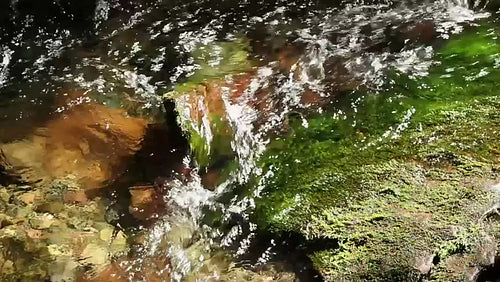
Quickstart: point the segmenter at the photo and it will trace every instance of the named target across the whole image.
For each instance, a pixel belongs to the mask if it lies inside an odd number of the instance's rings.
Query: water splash
[[[2,48],[1,51],[2,55],[2,59],[0,65],[0,88],[8,81],[8,77],[9,73],[8,74],[8,69],[12,55],[14,51],[13,51],[8,48]]]

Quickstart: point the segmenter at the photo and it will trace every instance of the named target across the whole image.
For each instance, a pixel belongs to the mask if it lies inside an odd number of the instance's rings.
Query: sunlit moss
[[[499,175],[495,165],[499,161],[500,127],[500,73],[497,67],[498,29],[473,29],[451,40],[438,52],[436,59],[439,63],[430,69],[428,77],[410,80],[402,74],[393,74],[394,84],[382,93],[353,93],[349,101],[356,101],[356,106],[341,108],[342,112],[330,112],[308,118],[308,127],[292,120],[289,135],[276,141],[261,160],[262,167],[273,176],[263,179],[264,191],[256,203],[255,219],[262,228],[276,232],[290,231],[301,233],[310,239],[327,238],[338,242],[339,248],[321,250],[310,255],[315,265],[329,280],[416,281],[421,278],[418,261],[437,258],[434,268],[449,271],[448,257],[461,254],[468,258],[465,269],[455,271],[455,276],[441,276],[442,270],[434,272],[433,276],[446,282],[445,277],[467,277],[466,272],[477,263],[477,256],[465,256],[478,251],[481,236],[496,235],[494,230],[478,223],[481,215],[495,197],[485,186],[494,182]]]
[[[248,58],[249,54],[249,46],[247,40],[242,37],[230,42],[215,42],[208,45],[200,45],[191,53],[196,69],[192,74],[187,77],[186,81],[176,84],[173,90],[165,94],[164,97],[169,98],[175,98],[176,96],[186,94],[201,84],[216,80],[222,80],[228,75],[245,72],[251,70],[252,64]]]

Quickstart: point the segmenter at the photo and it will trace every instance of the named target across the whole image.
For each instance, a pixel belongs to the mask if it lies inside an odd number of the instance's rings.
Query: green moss
[[[494,168],[499,159],[500,129],[500,72],[495,63],[498,56],[498,29],[484,28],[470,31],[451,40],[440,51],[436,58],[442,64],[432,67],[428,77],[410,81],[401,74],[393,74],[394,84],[381,94],[354,92],[346,102],[338,106],[343,112],[330,112],[308,118],[308,127],[292,121],[289,135],[273,142],[260,162],[265,172],[272,172],[272,177],[263,178],[264,189],[261,198],[257,199],[254,217],[261,227],[276,232],[290,231],[301,233],[310,239],[328,238],[339,242],[339,248],[322,250],[310,255],[315,265],[330,281],[344,280],[409,281],[418,280],[417,261],[422,256],[439,257],[443,262],[435,266],[450,270],[449,266],[444,264],[450,257],[472,253],[478,249],[478,236],[491,233],[490,229],[477,223],[481,215],[496,196],[483,187],[494,182],[499,175]]]
[[[500,28],[485,23],[485,24],[468,32],[455,37],[451,40],[447,42],[445,47],[438,52],[445,57],[460,57],[464,60],[468,60],[475,58],[485,57],[489,60],[489,57],[498,53],[500,46],[497,37]]]
[[[498,38],[500,31],[499,27],[490,25],[485,23],[482,27],[470,30],[467,32],[457,36],[446,43],[444,47],[437,51],[436,58],[436,65],[430,69],[429,76],[419,80],[411,80],[399,77],[398,85],[395,88],[403,94],[409,97],[420,99],[424,98],[426,105],[429,100],[451,101],[485,95],[498,87],[500,82],[500,72],[499,68],[500,58],[500,38]],[[419,91],[412,91],[415,89],[419,89]]]
[[[189,76],[185,82],[176,84],[173,90],[164,95],[165,98],[173,98],[185,94],[208,81],[216,81],[222,79],[227,75],[235,74],[249,71],[252,67],[250,60],[248,59],[249,53],[249,48],[248,41],[242,37],[230,42],[215,42],[208,45],[202,45],[197,47],[191,54],[197,67],[193,74]]]

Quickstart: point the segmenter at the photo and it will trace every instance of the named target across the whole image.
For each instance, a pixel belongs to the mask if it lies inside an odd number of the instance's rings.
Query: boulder
[[[4,152],[6,161],[13,167],[19,170],[22,168],[23,174],[28,182],[47,181],[71,176],[77,179],[79,184],[86,189],[95,189],[112,180],[125,170],[127,162],[139,149],[148,124],[147,120],[128,116],[125,111],[118,109],[112,109],[99,104],[81,104],[69,109],[57,118],[48,122],[45,127],[26,140],[1,145],[0,149]],[[79,194],[77,201],[84,201],[83,195]]]

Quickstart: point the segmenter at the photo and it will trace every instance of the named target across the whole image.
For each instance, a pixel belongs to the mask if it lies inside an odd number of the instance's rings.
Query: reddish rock
[[[309,89],[306,89],[303,93],[301,97],[301,103],[308,106],[315,105],[315,106],[320,105],[323,100],[323,99],[320,95],[320,94]]]
[[[139,266],[129,267],[138,262],[134,262],[132,258],[125,257],[120,259],[111,265],[107,267],[101,272],[96,275],[83,274],[76,280],[79,282],[98,282],[102,281],[113,282],[139,281],[158,282],[170,281],[171,279],[169,269],[170,262],[167,258],[161,257],[152,259],[148,259]]]
[[[279,52],[278,57],[279,66],[282,71],[290,71],[292,67],[293,66],[297,63],[302,55],[302,51],[300,50],[296,47],[289,45],[284,47],[283,47],[281,51]]]
[[[202,184],[204,188],[208,189],[213,190],[216,188],[220,181],[220,175],[219,171],[209,171],[203,175],[202,178]]]
[[[126,161],[140,148],[140,144],[146,131],[147,121],[142,119],[129,117],[124,110],[116,109],[111,109],[105,106],[97,104],[87,104],[78,106],[71,110],[61,118],[51,121],[47,126],[46,133],[48,137],[46,148],[47,153],[44,164],[45,169],[50,172],[53,177],[58,178],[71,174],[75,175],[86,188],[95,188],[112,179],[123,172],[126,167]]]
[[[433,22],[429,21],[424,21],[422,22],[418,22],[416,23],[408,34],[408,37],[412,40],[416,42],[423,43],[430,43],[436,39],[437,34],[435,29],[435,25]]]
[[[33,182],[46,179],[62,178],[72,174],[84,189],[92,189],[99,188],[119,175],[126,169],[128,162],[140,148],[149,121],[144,119],[131,117],[122,109],[114,109],[95,103],[83,103],[72,107],[56,118],[48,122],[45,127],[38,130],[32,137],[25,140],[3,145],[0,149],[5,153],[5,159],[14,167],[26,168],[23,172]],[[67,195],[68,199],[72,197],[77,197],[76,202],[84,201],[83,195]]]
[[[136,218],[140,220],[150,220],[154,219],[159,215],[166,212],[165,205],[163,201],[159,190],[154,186],[133,186],[129,190],[131,197],[129,209],[130,213]]]

